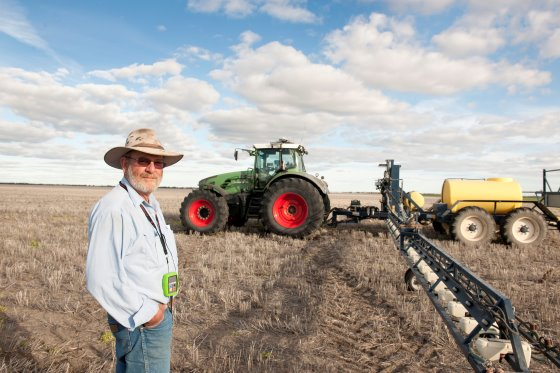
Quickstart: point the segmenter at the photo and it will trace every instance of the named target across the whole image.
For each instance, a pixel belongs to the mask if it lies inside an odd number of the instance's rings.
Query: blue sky
[[[68,1],[0,0],[0,158],[6,167],[0,182],[113,185],[121,174],[103,163],[103,154],[112,147],[122,145],[131,129],[153,127],[167,148],[185,153],[184,160],[166,171],[163,185],[187,187],[212,174],[251,167],[248,159],[233,161],[233,149],[285,137],[304,144],[310,150],[305,163],[309,172],[324,175],[332,191],[374,191],[374,181],[383,175],[377,165],[389,158],[401,164],[405,190],[438,192],[445,177],[515,177],[526,191],[540,190],[542,169],[560,168],[559,153],[560,133],[560,0],[537,1],[523,0],[342,0],[330,1],[274,0]]]

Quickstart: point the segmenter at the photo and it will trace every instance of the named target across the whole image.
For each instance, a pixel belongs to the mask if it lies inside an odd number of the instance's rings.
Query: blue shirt
[[[148,203],[134,190],[124,177],[121,181],[128,189],[117,186],[96,203],[90,215],[88,229],[89,242],[86,266],[86,285],[89,292],[112,317],[123,326],[131,330],[149,321],[157,312],[159,303],[165,304],[170,300],[163,293],[162,279],[165,273],[178,272],[177,251],[173,232],[165,223],[158,201],[151,194]],[[146,217],[140,206],[143,205],[157,227],[156,214],[168,247],[168,253],[166,257],[157,231]]]

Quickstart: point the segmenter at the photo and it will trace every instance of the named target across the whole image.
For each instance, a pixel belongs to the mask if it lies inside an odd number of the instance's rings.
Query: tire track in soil
[[[434,371],[435,367],[442,367],[439,362],[437,346],[432,343],[415,327],[408,322],[409,315],[402,315],[395,306],[386,300],[373,288],[373,284],[362,282],[350,264],[345,263],[347,240],[335,230],[329,230],[309,240],[298,255],[288,257],[278,272],[279,276],[272,287],[267,289],[267,297],[261,308],[254,308],[242,314],[235,311],[230,312],[225,319],[196,333],[204,340],[198,347],[202,357],[201,364],[211,363],[205,369],[201,366],[192,367],[192,371],[215,371],[220,366],[230,371],[287,372],[391,372]],[[235,358],[224,366],[212,364],[216,351]],[[258,355],[250,354],[253,345],[258,351],[272,351],[272,358],[268,361],[259,361]],[[262,327],[253,328],[263,320],[273,320]],[[290,326],[294,315],[300,318],[298,323]]]
[[[322,292],[315,295],[321,297],[315,326],[317,337],[311,340],[303,349],[316,351],[316,358],[323,371],[332,372],[346,371],[351,372],[375,372],[420,371],[431,365],[441,367],[438,358],[436,348],[407,321],[407,315],[400,314],[396,308],[382,299],[370,284],[364,284],[351,269],[346,267],[344,260],[346,243],[341,239],[337,239],[333,242],[332,236],[336,232],[330,231],[331,238],[322,239],[306,248],[312,257],[312,264],[306,277],[308,282],[321,284]]]

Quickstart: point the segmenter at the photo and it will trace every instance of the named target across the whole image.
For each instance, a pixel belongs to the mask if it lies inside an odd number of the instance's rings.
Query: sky
[[[112,147],[123,146],[129,132],[138,128],[153,128],[166,149],[184,153],[183,161],[165,170],[162,186],[191,187],[207,176],[252,167],[249,157],[233,160],[234,149],[283,138],[305,145],[309,153],[304,160],[308,172],[326,177],[331,192],[373,192],[384,171],[378,165],[389,158],[400,164],[404,190],[439,193],[444,178],[514,177],[526,192],[542,190],[542,169],[560,169],[560,0],[202,0],[132,1],[0,0],[0,159],[4,168],[0,182],[96,185],[115,185],[123,173],[104,164],[103,155]]]

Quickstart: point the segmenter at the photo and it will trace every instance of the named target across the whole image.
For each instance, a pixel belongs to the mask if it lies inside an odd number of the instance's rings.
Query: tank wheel
[[[480,244],[486,244],[490,242],[494,236],[495,230],[495,222],[488,212],[478,207],[467,207],[459,211],[459,212],[455,218],[452,227],[453,238],[469,246]]]
[[[404,280],[408,291],[415,291],[419,290],[421,286],[413,271],[409,268],[405,273]]]
[[[531,244],[538,245],[543,241],[546,235],[547,228],[546,223],[540,214],[527,208],[520,208],[514,210],[507,215],[501,228],[501,235],[504,242],[511,245],[525,246]]]
[[[208,190],[194,190],[185,198],[181,205],[180,212],[180,218],[183,225],[187,230],[195,231],[203,233],[213,233],[224,229],[226,223],[228,218],[228,206],[224,198]]]
[[[322,224],[324,217],[324,205],[322,196],[316,188],[308,182],[302,179],[296,178],[280,179],[271,185],[264,194],[260,213],[263,223],[267,229],[274,233],[294,237],[304,237],[316,229]]]

